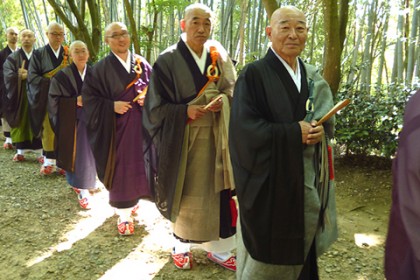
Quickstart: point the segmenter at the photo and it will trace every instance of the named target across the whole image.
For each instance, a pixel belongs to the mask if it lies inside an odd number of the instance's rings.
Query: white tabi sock
[[[226,238],[220,238],[220,239],[207,242],[200,244],[199,247],[207,252],[218,253],[230,252],[236,248],[236,235]]]
[[[37,155],[38,157],[42,156],[42,149],[34,149],[36,150],[31,150],[32,152],[33,153]],[[44,158],[45,160],[45,157]]]
[[[12,144],[12,139],[10,137],[6,137],[5,142],[5,143],[10,144]]]
[[[84,198],[90,196],[90,194],[89,190],[85,189],[77,189],[81,192],[80,193],[81,198]]]
[[[213,256],[218,259],[222,262],[223,262],[229,259],[233,254],[230,252],[212,252]]]
[[[55,159],[51,159],[47,158],[44,156],[44,164],[42,165],[47,166],[54,166],[56,165],[56,161]]]
[[[118,208],[116,209],[116,213],[120,218],[121,222],[130,221],[132,220],[131,215],[131,211],[133,207],[129,207],[131,208]]]
[[[17,149],[17,154],[22,155],[26,154],[25,153],[25,150],[21,149]]]
[[[181,240],[176,239],[175,241],[174,248],[174,252],[172,253],[177,254],[189,252],[191,248],[191,244],[190,243],[186,243],[179,241]]]

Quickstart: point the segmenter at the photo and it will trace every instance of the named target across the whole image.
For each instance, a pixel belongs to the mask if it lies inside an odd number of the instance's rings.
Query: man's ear
[[[180,27],[183,32],[184,32],[185,28],[185,23],[186,25],[185,20],[186,19],[181,19],[180,22]]]
[[[270,39],[271,35],[271,26],[268,26],[265,28],[266,34]]]

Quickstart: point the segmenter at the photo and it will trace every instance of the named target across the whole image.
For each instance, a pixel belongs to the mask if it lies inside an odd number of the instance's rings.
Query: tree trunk
[[[403,28],[404,20],[404,16],[401,11],[399,14],[398,18],[397,33],[397,41],[395,47],[394,58],[394,62],[392,70],[391,81],[393,83],[398,83],[402,82],[403,74],[403,46],[402,39],[404,31],[404,26]],[[400,6],[401,10],[404,6],[404,2],[403,0]]]
[[[36,24],[37,24],[38,30],[41,30],[42,37],[44,42],[45,42],[45,32],[42,32],[43,29],[40,18],[35,5],[34,1],[32,0],[32,4],[34,9],[34,16]],[[45,15],[45,17],[48,23],[48,15]],[[29,3],[28,4],[29,6]]]
[[[88,29],[85,23],[85,19],[81,15],[86,13],[80,9],[73,0],[68,0],[67,3],[73,15],[77,22],[77,26],[73,25],[71,18],[67,17],[60,4],[53,0],[48,0],[48,1],[56,14],[73,34],[76,39],[81,40],[85,42],[89,50],[90,54],[90,58],[92,61],[96,61],[100,45],[100,40],[101,32],[99,14],[98,6],[94,0],[87,0],[88,5],[91,17],[92,35],[90,34]]]
[[[29,20],[25,4],[24,0],[20,0],[22,12],[23,15],[26,28],[29,28]],[[0,16],[3,20],[3,17],[0,13]]]
[[[244,53],[245,51],[244,45],[245,37],[245,20],[247,16],[248,6],[248,1],[244,0],[246,1],[242,1],[241,8],[241,18],[239,26],[240,30],[239,47],[239,55],[238,59],[239,61],[239,65],[243,66],[245,63]]]
[[[134,46],[134,52],[137,54],[141,53],[140,52],[140,46],[139,41],[136,24],[133,13],[132,7],[128,0],[124,0],[125,7],[126,11],[126,15],[128,19],[130,24],[129,24],[131,35],[131,40]]]
[[[370,92],[371,76],[371,70],[373,62],[372,61],[372,55],[371,49],[373,38],[375,32],[374,25],[376,24],[375,20],[376,10],[376,0],[372,1],[369,9],[368,16],[368,20],[367,33],[365,36],[365,40],[362,64],[361,79],[361,90]]]
[[[270,20],[271,16],[276,9],[279,8],[279,5],[278,5],[276,0],[262,0],[262,2],[266,11],[267,15],[267,16]]]
[[[418,49],[418,39],[419,27],[420,21],[418,16],[418,12],[416,8],[419,4],[418,0],[414,0],[413,8],[413,14],[412,18],[410,36],[408,40],[409,45],[408,50],[407,69],[405,81],[406,86],[410,86],[412,84],[413,78],[414,68],[416,57],[415,58],[416,50],[416,45]]]
[[[341,55],[343,48],[344,40],[346,36],[346,29],[348,17],[348,0],[341,0],[340,5],[340,14],[337,13],[338,9],[338,3],[334,0],[323,0],[324,6],[324,13],[325,39],[325,50],[324,54],[325,60],[323,76],[331,87],[331,89],[334,95],[338,90],[341,77]]]
[[[150,61],[153,44],[154,34],[157,27],[158,16],[159,12],[154,1],[155,0],[152,0],[151,3],[153,13],[152,14],[152,26],[150,29],[146,31],[147,37],[147,44],[146,53],[145,57],[147,61]]]
[[[312,34],[309,49],[309,53],[308,57],[309,59],[309,63],[312,64],[314,63],[314,47],[315,37],[315,33],[316,32],[312,32]],[[310,29],[314,31],[317,23],[317,13],[315,10],[313,17],[312,26],[313,27]]]
[[[389,10],[389,4],[385,13],[385,17],[383,22],[384,22],[382,34],[382,38],[380,54],[379,61],[377,76],[376,86],[379,87],[382,85],[382,79],[384,67],[385,62],[386,64],[385,55],[387,44],[387,37],[386,35],[388,30]]]
[[[355,44],[354,42],[351,64],[348,77],[346,82],[347,86],[352,86],[355,88],[359,87],[356,83],[357,78],[356,75],[359,71],[361,62],[359,63],[358,57],[359,55],[359,51],[363,37],[363,32],[365,23],[365,19],[367,15],[368,5],[366,2],[364,5],[363,13],[360,17],[356,17],[356,20],[354,21],[355,27],[355,31],[357,31],[357,38]],[[360,25],[357,24],[360,23]]]

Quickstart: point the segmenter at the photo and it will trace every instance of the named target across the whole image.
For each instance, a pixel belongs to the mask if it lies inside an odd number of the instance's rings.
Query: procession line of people
[[[142,56],[131,51],[131,36],[125,23],[113,22],[106,26],[104,40],[111,51],[103,58],[90,67],[88,46],[78,39],[66,47],[64,27],[55,21],[47,27],[48,44],[34,51],[35,36],[31,30],[7,29],[8,45],[2,60],[2,121],[6,139],[3,148],[17,148],[13,161],[23,162],[27,152],[35,152],[42,164],[40,174],[46,176],[56,173],[63,175],[76,195],[81,208],[89,210],[98,177],[109,193],[109,203],[117,213],[116,229],[120,235],[133,235],[136,227],[133,214],[146,215],[137,207],[140,199],[153,200],[161,214],[172,222],[174,242],[171,258],[176,267],[183,270],[193,268],[192,246],[204,249],[209,259],[227,269],[236,272],[237,279],[318,279],[317,259],[337,237],[333,170],[329,145],[334,129],[334,118],[319,126],[317,122],[333,105],[332,94],[328,85],[314,66],[308,65],[299,57],[305,45],[308,31],[305,14],[294,6],[284,6],[274,12],[265,31],[272,44],[265,57],[246,66],[238,77],[233,62],[225,48],[217,41],[210,39],[215,21],[213,11],[203,3],[188,5],[180,22],[182,33],[178,42],[164,50],[152,65]],[[17,48],[18,32],[22,48]]]

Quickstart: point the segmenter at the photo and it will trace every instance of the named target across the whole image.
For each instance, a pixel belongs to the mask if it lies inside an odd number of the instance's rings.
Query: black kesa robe
[[[265,58],[248,65],[239,77],[235,88],[230,120],[229,143],[240,211],[240,217],[244,244],[253,258],[266,263],[279,264],[302,264],[304,260],[304,190],[303,147],[299,122],[305,118],[305,104],[308,97],[308,85],[303,63],[299,62],[301,66],[302,86],[300,93],[284,66],[270,49]]]
[[[21,80],[18,75],[19,67],[20,69],[24,60],[25,62],[24,68],[27,70],[29,65],[29,62],[23,50],[21,49],[9,56],[4,64],[2,73],[4,74],[5,80],[4,105],[3,109],[4,109],[3,115],[11,127],[16,127],[19,125],[22,115],[21,108],[22,110],[23,100],[27,103],[26,98],[26,89],[27,85],[26,80]]]
[[[49,92],[49,98],[47,106],[51,124],[55,134],[55,149],[57,160],[57,166],[59,166],[67,171],[74,171],[75,142],[76,138],[75,137],[77,123],[76,119],[81,119],[77,117],[77,98],[81,93],[83,82],[75,64],[72,64],[58,72],[51,80]],[[91,71],[91,67],[87,64],[86,75]],[[82,109],[80,107],[80,114],[82,113]]]
[[[35,136],[39,136],[41,131],[43,121],[47,110],[48,94],[50,83],[50,78],[43,76],[45,75],[58,67],[62,64],[64,57],[63,55],[64,51],[63,47],[60,48],[60,52],[58,58],[55,55],[49,44],[36,50],[34,50],[28,70],[28,93],[29,111],[32,128]]]
[[[12,51],[7,45],[5,48],[0,51],[0,116],[2,116],[3,110],[3,105],[5,98],[4,94],[7,94],[5,93],[4,80],[3,69],[3,65],[7,58],[12,52]]]

